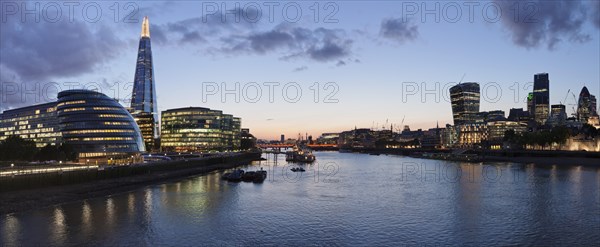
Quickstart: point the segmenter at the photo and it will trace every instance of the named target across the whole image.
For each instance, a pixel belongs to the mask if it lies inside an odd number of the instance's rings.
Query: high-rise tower
[[[587,123],[590,117],[596,116],[598,115],[597,110],[597,101],[595,96],[591,94],[590,93],[588,89],[584,86],[580,93],[579,97],[578,104],[577,112],[576,112],[578,120],[584,123]]]
[[[155,141],[159,138],[158,123],[158,115],[156,99],[156,93],[153,69],[153,65],[150,36],[149,23],[148,17],[144,17],[142,24],[141,38],[139,44],[137,60],[131,104],[131,110],[140,128],[147,150],[153,150]]]
[[[472,83],[462,83],[457,85],[450,88],[450,95],[451,99],[453,116],[455,125],[470,124],[475,124],[477,117],[478,112],[479,114],[480,104],[480,87],[478,83],[470,82]]]
[[[549,75],[546,73],[542,73],[536,74],[534,76],[533,106],[533,116],[536,122],[541,125],[545,124],[545,123],[549,116],[550,111],[549,96]]]

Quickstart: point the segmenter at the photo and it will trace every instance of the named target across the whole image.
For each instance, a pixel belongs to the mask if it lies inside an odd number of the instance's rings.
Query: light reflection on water
[[[318,164],[306,166],[307,173],[291,173],[282,156],[275,167],[263,162],[261,166],[269,171],[269,176],[263,184],[225,182],[220,179],[221,173],[217,173],[149,186],[129,192],[0,217],[0,245],[131,245],[136,246],[159,245],[223,245],[228,244],[255,245],[259,244],[274,245],[392,245],[396,244],[477,245],[489,244],[504,245],[590,245],[600,241],[600,168],[523,165],[507,163],[477,164],[422,160],[396,156],[377,156],[329,152],[318,152]],[[256,163],[250,170],[259,169]]]

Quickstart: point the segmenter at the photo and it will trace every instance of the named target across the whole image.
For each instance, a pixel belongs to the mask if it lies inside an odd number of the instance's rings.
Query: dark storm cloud
[[[47,22],[24,22],[10,21],[0,24],[0,64],[6,69],[10,70],[17,77],[25,82],[34,81],[42,81],[62,77],[77,76],[90,71],[115,57],[124,43],[116,37],[114,32],[103,26],[99,25],[90,26],[84,23],[76,21],[72,23],[65,20],[64,22],[51,23]]]
[[[117,37],[116,32],[101,24],[89,24],[77,20],[70,22],[67,18],[54,23],[48,22],[28,22],[9,18],[7,21],[0,23],[0,84],[0,109],[5,109],[45,102],[56,96],[54,91],[51,96],[49,91],[43,91],[48,85],[57,84],[53,82],[66,77],[75,77],[95,71],[111,60],[117,57],[121,50],[126,47],[125,43]],[[38,96],[31,95],[32,92]]]
[[[251,49],[258,53],[264,53],[268,51],[282,47],[287,47],[291,46],[294,41],[294,37],[292,34],[278,30],[272,30],[267,32],[262,33],[258,33],[250,35],[247,39],[250,43]]]
[[[555,0],[551,1],[541,0],[534,1],[494,0],[494,3],[501,7],[502,11],[502,22],[509,31],[515,44],[527,48],[533,48],[546,45],[548,49],[554,49],[559,42],[567,41],[577,43],[583,43],[591,40],[590,36],[582,31],[583,26],[587,20],[587,2],[567,0]]]
[[[152,42],[161,45],[163,45],[168,43],[168,39],[164,29],[163,27],[159,25],[151,24],[150,27],[150,31],[151,31],[150,35],[151,35]]]
[[[180,45],[187,44],[202,43],[206,42],[208,37],[213,37],[225,32],[237,33],[253,29],[257,26],[256,20],[259,13],[256,9],[250,8],[246,10],[239,8],[235,8],[223,12],[219,12],[212,14],[207,14],[201,17],[191,18],[159,25],[153,25],[151,29],[153,40],[155,39],[154,30],[158,30],[159,36],[159,42],[165,42],[162,44],[167,44],[172,41],[177,41],[177,43],[171,43]],[[177,37],[174,39],[167,39],[167,37]]]
[[[592,16],[591,16],[593,24],[599,29],[600,29],[600,1],[596,0],[597,1],[591,1],[592,12]]]
[[[399,18],[395,19],[386,19],[382,21],[380,29],[380,35],[384,37],[395,41],[401,43],[403,43],[407,41],[411,41],[415,39],[419,36],[418,26],[414,25],[408,20],[403,20],[403,18]]]
[[[199,32],[195,31],[190,32],[184,33],[180,40],[181,43],[192,43],[205,42],[206,40],[201,36]]]
[[[341,59],[350,55],[353,41],[347,37],[345,31],[338,29],[331,29],[323,28],[309,29],[288,24],[280,24],[271,30],[265,31],[255,32],[245,35],[240,35],[236,34],[221,38],[224,45],[221,49],[224,52],[232,54],[248,53],[253,54],[263,54],[277,51],[283,54],[282,59],[287,60],[298,58],[307,58],[315,61],[324,62],[332,61]]]

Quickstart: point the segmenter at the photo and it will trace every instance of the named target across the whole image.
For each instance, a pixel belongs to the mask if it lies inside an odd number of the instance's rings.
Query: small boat
[[[224,173],[221,178],[224,180],[228,180],[228,179],[231,174],[232,173]]]
[[[315,157],[310,150],[306,148],[294,147],[293,151],[286,152],[286,161],[297,162],[307,163],[311,163],[315,161],[316,159]]]
[[[261,170],[254,173],[254,176],[252,182],[257,183],[262,183],[267,177],[267,171],[262,170],[262,167]]]
[[[240,182],[242,179],[243,174],[244,176],[245,171],[240,169],[234,171],[229,175],[227,180],[233,182]]]
[[[256,174],[257,173],[253,171],[250,171],[246,172],[242,175],[241,180],[245,182],[249,182],[253,181]]]
[[[296,168],[291,168],[291,171],[296,172],[305,172],[305,169],[300,167],[294,167]]]

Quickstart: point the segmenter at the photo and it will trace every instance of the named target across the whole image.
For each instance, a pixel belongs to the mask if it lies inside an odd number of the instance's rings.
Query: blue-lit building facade
[[[71,146],[74,152],[78,154],[78,162],[92,164],[123,164],[141,161],[140,155],[145,149],[139,128],[130,113],[115,100],[101,93],[87,90],[69,90],[58,93],[58,101],[16,109],[6,111],[0,114],[0,142],[12,135],[16,135],[26,140],[34,141],[38,149],[47,145],[56,145],[67,144]]]
[[[241,119],[233,116],[229,114],[225,114],[221,111],[200,107],[188,107],[186,108],[171,109],[162,112],[161,121],[161,151],[166,152],[198,152],[221,151],[234,151],[240,149],[241,124]]]
[[[133,89],[131,101],[131,111],[141,129],[145,144],[148,149],[155,149],[155,143],[159,137],[159,124],[157,107],[155,82],[150,35],[148,16],[143,18],[141,37],[139,43]]]
[[[141,161],[140,153],[145,152],[145,147],[140,130],[131,114],[115,100],[101,93],[87,90],[69,90],[58,93],[57,116],[64,143],[70,145],[78,154],[79,162],[86,162],[115,164],[132,163]]]
[[[533,113],[533,119],[540,125],[545,124],[550,114],[549,91],[549,77],[548,73],[540,73],[534,75],[534,86],[532,103]]]

